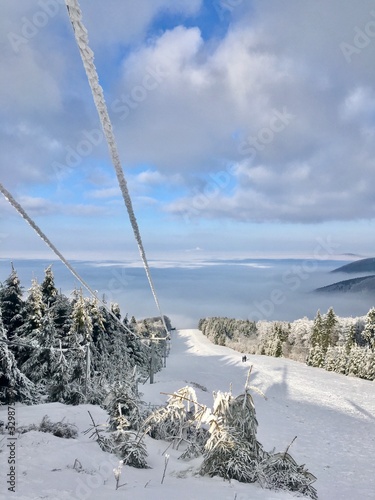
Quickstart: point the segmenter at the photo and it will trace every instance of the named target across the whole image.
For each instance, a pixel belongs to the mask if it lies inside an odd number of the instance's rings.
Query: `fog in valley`
[[[375,303],[373,294],[361,293],[314,293],[314,289],[353,277],[343,273],[329,273],[346,262],[336,261],[286,259],[282,260],[266,259],[247,259],[243,260],[200,261],[179,263],[160,261],[152,262],[152,275],[163,313],[170,317],[174,325],[179,328],[196,327],[200,318],[212,316],[223,316],[241,319],[292,321],[306,316],[311,320],[319,308],[324,314],[331,305],[338,316],[364,316]],[[97,291],[100,298],[105,297],[106,302],[117,302],[120,306],[122,315],[134,316],[138,319],[157,315],[157,310],[143,268],[136,262],[119,263],[113,262],[86,262],[78,261],[71,264],[91,288]],[[37,260],[21,260],[13,262],[26,293],[34,276],[40,283],[43,279],[44,269],[53,261]],[[68,296],[75,287],[82,287],[60,262],[54,261],[52,267],[57,288]],[[0,263],[0,281],[4,281],[11,271],[10,262],[4,259]]]

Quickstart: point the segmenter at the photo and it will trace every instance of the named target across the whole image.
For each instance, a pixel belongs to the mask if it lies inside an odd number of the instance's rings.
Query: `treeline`
[[[375,308],[370,309],[366,316],[357,318],[342,318],[337,316],[331,307],[326,314],[322,314],[318,311],[314,320],[305,318],[290,322],[262,321],[255,322],[221,317],[204,318],[199,321],[198,327],[213,343],[230,347],[242,353],[257,354],[279,357],[284,357],[307,363],[311,366],[323,368],[327,370],[371,380],[375,380]]]
[[[114,385],[124,383],[136,368],[137,376],[145,380],[149,374],[151,354],[154,372],[161,368],[167,345],[165,340],[158,342],[151,350],[149,337],[166,337],[161,317],[138,321],[134,318],[122,317],[118,304],[103,305],[97,298],[86,298],[80,290],[75,290],[70,298],[59,292],[55,285],[51,266],[46,269],[44,279],[40,285],[34,278],[26,298],[16,271],[13,266],[10,275],[0,287],[0,402],[20,401],[30,404],[45,401],[57,401],[70,404],[79,404],[83,402],[101,403]],[[167,326],[171,327],[169,318],[164,317]]]

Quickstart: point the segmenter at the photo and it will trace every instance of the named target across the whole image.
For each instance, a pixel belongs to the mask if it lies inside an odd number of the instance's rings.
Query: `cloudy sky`
[[[149,259],[169,258],[311,256],[324,240],[326,255],[351,253],[373,257],[375,202],[375,6],[371,0],[190,0],[81,0],[80,4],[113,125],[124,170]],[[10,191],[65,256],[77,259],[119,259],[137,255],[137,250],[90,91],[63,0],[1,0],[0,17],[0,182]],[[52,253],[4,199],[0,199],[0,257],[48,257]]]

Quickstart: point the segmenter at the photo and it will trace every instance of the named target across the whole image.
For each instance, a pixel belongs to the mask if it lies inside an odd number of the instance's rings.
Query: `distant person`
[[[242,357],[242,362],[246,362],[247,360],[247,356],[245,355],[243,356]]]

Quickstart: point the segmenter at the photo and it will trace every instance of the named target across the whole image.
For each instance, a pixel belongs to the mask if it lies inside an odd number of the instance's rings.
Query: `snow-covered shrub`
[[[50,433],[57,437],[66,438],[76,438],[78,434],[78,431],[76,426],[72,424],[66,423],[62,421],[56,422],[52,422],[46,414],[42,420],[41,424],[39,426],[38,430],[46,433]]]
[[[39,425],[33,424],[23,427],[17,428],[17,432],[21,433],[21,434],[32,431],[38,431],[46,433],[50,433],[57,437],[69,439],[75,439],[78,435],[78,429],[74,424],[66,423],[63,421],[56,422],[52,422],[46,414]]]
[[[139,468],[148,468],[146,463],[147,451],[144,439],[145,432],[141,433],[140,431],[136,432],[129,430],[129,423],[126,417],[121,414],[121,406],[119,403],[117,417],[113,419],[112,426],[116,423],[116,430],[113,432],[109,432],[109,425],[96,425],[90,412],[89,413],[92,424],[85,432],[91,438],[95,438],[100,447],[103,451],[115,454],[122,460],[123,464]]]
[[[201,405],[198,405],[195,391],[192,387],[186,386],[171,395],[166,406],[156,410],[148,417],[144,424],[149,428],[148,434],[155,439],[161,439],[168,440],[173,439],[177,445],[183,441],[187,442],[189,437],[194,435],[197,426],[196,415],[201,411]]]
[[[300,493],[313,499],[317,499],[317,494],[316,490],[311,484],[317,479],[303,467],[304,465],[299,466],[291,456],[286,452],[283,453],[267,454],[264,459],[260,464],[258,468],[258,480],[262,487],[277,490],[286,490]]]
[[[138,468],[148,468],[146,461],[148,455],[144,439],[144,435],[140,435],[135,432],[123,429],[119,429],[111,434],[111,441],[113,446],[112,453],[115,453],[123,462],[126,465]]]
[[[132,375],[126,379],[121,383],[118,382],[113,385],[106,399],[105,407],[110,415],[110,430],[115,431],[119,426],[119,419],[126,419],[127,424],[126,425],[128,428],[137,429],[139,428],[142,420],[142,405],[143,405],[138,392],[138,383],[135,369]]]
[[[250,394],[247,392],[235,398],[229,393],[218,392],[215,396],[213,411],[209,420],[210,425],[209,432],[210,436],[205,446],[203,462],[200,471],[201,475],[220,476],[227,480],[234,479],[244,482],[254,482],[257,478],[257,466],[264,454],[262,447],[256,439],[257,423],[254,404]]]
[[[215,396],[213,411],[207,420],[210,424],[209,432],[210,436],[205,446],[203,455],[204,459],[200,469],[201,475],[220,476],[227,480],[235,479],[242,482],[253,482],[257,481],[264,487],[272,489],[283,489],[300,493],[315,499],[317,498],[316,490],[310,485],[317,479],[302,466],[298,466],[292,457],[286,452],[282,454],[271,454],[264,451],[262,445],[256,440],[257,423],[254,403],[249,391],[247,382],[245,392],[236,398],[230,393],[224,393],[218,392]]]

